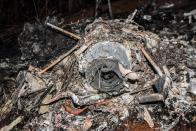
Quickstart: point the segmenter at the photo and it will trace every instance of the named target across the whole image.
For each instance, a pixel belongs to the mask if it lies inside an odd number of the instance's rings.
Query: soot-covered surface
[[[52,128],[74,129],[73,125],[79,129],[84,128],[85,124],[88,125],[85,129],[97,129],[101,130],[108,129],[115,129],[119,126],[130,130],[142,130],[149,125],[152,126],[152,121],[143,117],[150,115],[154,123],[154,127],[148,129],[160,129],[164,130],[171,129],[182,130],[186,128],[191,129],[195,129],[195,98],[194,94],[191,95],[195,89],[195,70],[196,66],[195,31],[195,20],[194,15],[190,17],[192,20],[190,24],[189,17],[184,16],[184,13],[188,13],[192,9],[182,8],[176,11],[177,6],[170,4],[166,4],[161,7],[155,4],[150,4],[138,8],[138,11],[134,18],[135,22],[139,23],[139,29],[149,30],[157,34],[160,38],[160,42],[158,46],[156,44],[156,52],[152,47],[149,51],[155,61],[159,66],[166,65],[170,73],[172,82],[173,82],[172,89],[168,92],[168,96],[165,101],[165,106],[158,103],[147,105],[134,105],[134,108],[128,112],[125,110],[123,114],[119,108],[126,109],[125,105],[121,102],[129,102],[134,100],[134,96],[125,94],[118,96],[114,96],[108,101],[87,107],[83,104],[79,108],[75,101],[63,100],[51,105],[49,109],[54,111],[47,113],[40,116],[41,112],[30,113],[28,108],[32,109],[37,103],[35,98],[36,94],[32,94],[30,95],[19,103],[15,104],[16,101],[11,101],[18,94],[19,86],[17,84],[21,80],[15,80],[18,71],[27,69],[30,64],[36,67],[42,67],[50,61],[68,50],[77,42],[48,28],[44,25],[39,23],[25,24],[23,30],[18,39],[20,43],[12,48],[17,50],[14,52],[15,57],[8,57],[10,53],[1,59],[1,97],[2,95],[1,104],[1,127],[7,125],[13,120],[21,115],[25,117],[25,122],[23,122],[15,129],[40,128],[47,128],[54,129]],[[72,70],[71,67],[65,65],[65,63],[74,62],[75,58],[71,57],[66,62],[58,66],[48,73],[41,77],[43,80],[30,78],[33,77],[29,74],[26,81],[30,79],[39,83],[46,82],[49,88],[51,83],[54,83],[57,88],[54,92],[49,93],[48,99],[55,96],[55,92],[62,84],[64,88],[76,75],[81,75],[77,73],[70,77],[69,74],[65,75],[68,72],[77,71],[77,68]],[[56,19],[58,18],[53,17],[46,20],[54,24],[69,30],[81,36],[85,36],[84,34],[86,25],[92,23],[92,20],[83,20],[78,23],[67,25],[61,25],[61,22]],[[133,69],[135,72],[142,72],[142,70],[148,69],[149,74],[154,75],[154,71],[149,68],[149,64],[145,63],[144,57],[139,56],[136,50],[136,58],[143,61],[145,64],[140,64]],[[72,116],[70,113],[70,109],[78,108],[82,110],[88,108],[87,111],[80,115]],[[80,76],[71,84],[73,87],[79,84]],[[145,95],[153,90],[143,92],[139,92],[139,96]],[[71,90],[79,96],[82,92],[78,94],[77,93],[78,87],[76,87]],[[115,111],[111,110],[107,110],[114,106]],[[48,122],[54,122],[52,127]],[[37,94],[39,98],[44,94]],[[97,40],[105,38],[98,37],[97,36]],[[118,116],[126,118],[121,120]],[[107,98],[103,95],[98,97]],[[81,98],[80,104],[84,102]],[[36,78],[37,74],[35,72],[34,77]],[[148,124],[141,124],[146,122],[147,120]],[[64,89],[60,91],[66,91],[65,87]],[[20,45],[21,52],[20,53],[19,46]],[[129,114],[129,118],[125,115]],[[11,106],[6,106],[6,103]],[[148,79],[153,78],[149,76]],[[10,105],[10,99],[12,104]]]

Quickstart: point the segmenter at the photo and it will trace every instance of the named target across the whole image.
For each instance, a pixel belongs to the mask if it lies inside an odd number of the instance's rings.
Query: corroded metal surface
[[[113,42],[105,41],[104,42],[100,42],[93,45],[87,52],[84,56],[82,60],[86,62],[87,67],[84,68],[85,74],[90,84],[91,85],[95,88],[101,91],[116,91],[121,90],[119,89],[123,87],[123,80],[122,76],[120,72],[118,63],[122,64],[125,68],[130,69],[131,64],[131,60],[132,59],[128,58],[128,53],[129,53],[122,44]]]

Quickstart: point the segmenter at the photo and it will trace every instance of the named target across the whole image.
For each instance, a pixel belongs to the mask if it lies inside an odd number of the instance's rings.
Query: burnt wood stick
[[[22,122],[24,118],[23,116],[20,116],[18,117],[8,125],[1,128],[0,131],[8,131],[12,130],[15,126]]]
[[[75,34],[65,30],[56,26],[49,23],[46,23],[47,26],[52,28],[53,29],[54,29],[64,34],[65,35],[70,37],[76,40],[80,40],[81,38],[81,37]]]
[[[150,63],[153,67],[157,73],[158,75],[162,77],[163,75],[162,71],[161,70],[157,65],[152,59],[150,56],[142,46],[141,49],[141,50],[146,58]]]
[[[41,73],[41,74],[45,72],[57,64],[61,61],[66,57],[69,55],[79,47],[79,45],[75,45],[72,49],[67,52],[59,57],[57,58],[59,59],[57,59],[48,66],[39,72]]]

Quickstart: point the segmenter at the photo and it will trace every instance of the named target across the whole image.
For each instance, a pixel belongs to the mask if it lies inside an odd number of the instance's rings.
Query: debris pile
[[[17,125],[20,129],[20,122],[23,121],[22,128],[24,130],[30,129],[41,130],[64,129],[69,130],[115,130],[127,120],[132,120],[135,122],[141,122],[146,121],[151,128],[158,128],[162,130],[169,130],[173,128],[182,120],[189,124],[195,124],[196,108],[195,102],[196,86],[196,76],[195,67],[196,63],[195,32],[192,33],[193,37],[190,41],[186,33],[183,34],[171,28],[162,28],[156,34],[149,31],[145,31],[144,28],[133,21],[133,17],[137,18],[137,12],[126,19],[104,20],[100,18],[95,20],[90,25],[88,20],[84,24],[89,23],[83,31],[75,30],[80,36],[76,35],[78,41],[74,40],[70,40],[73,45],[71,49],[66,52],[62,49],[57,59],[52,61],[42,69],[38,68],[42,60],[52,60],[44,58],[54,51],[58,52],[59,47],[63,47],[65,36],[57,34],[57,32],[42,32],[43,28],[46,26],[26,24],[22,33],[19,38],[24,59],[31,59],[35,57],[32,62],[33,66],[29,66],[28,70],[20,71],[16,79],[17,87],[11,100],[7,101],[1,108],[1,117],[6,120],[6,115],[16,108],[20,113],[14,116],[16,120],[12,123],[8,123],[2,130],[10,129]],[[151,14],[145,15],[144,13],[142,19],[151,20]],[[49,26],[62,31],[51,23],[51,21],[45,21]],[[161,7],[161,11],[173,7],[171,4],[167,6]],[[69,36],[74,37],[71,32]],[[46,33],[46,37],[42,37]],[[189,17],[192,14],[188,13]]]

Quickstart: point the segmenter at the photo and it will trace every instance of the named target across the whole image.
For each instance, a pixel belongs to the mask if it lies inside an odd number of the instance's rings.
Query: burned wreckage
[[[164,63],[157,61],[165,59],[160,56],[160,50],[168,50],[164,47],[169,43],[167,39],[163,39],[151,32],[144,31],[143,27],[134,22],[130,16],[124,20],[107,20],[97,19],[93,22],[87,25],[82,37],[70,34],[69,35],[78,41],[76,45],[43,70],[30,66],[27,71],[22,71],[17,75],[18,90],[13,98],[18,108],[34,115],[23,127],[24,130],[32,127],[43,130],[63,129],[70,130],[115,130],[125,122],[130,119],[134,121],[146,121],[151,128],[159,128],[162,130],[170,130],[178,124],[181,119],[193,124],[195,118],[193,114],[187,116],[188,112],[193,112],[195,109],[194,99],[195,92],[193,86],[186,79],[186,72],[191,70],[185,69],[186,67],[181,64],[182,74],[182,81],[175,81],[171,78],[176,74],[176,69],[167,67]],[[40,55],[40,51],[35,46],[32,49],[34,53]],[[24,119],[24,116],[19,116],[19,121]],[[30,30],[29,25],[26,25],[26,30]],[[194,84],[194,78],[189,77]],[[47,23],[51,27],[57,27]],[[26,55],[24,50],[22,54]]]

